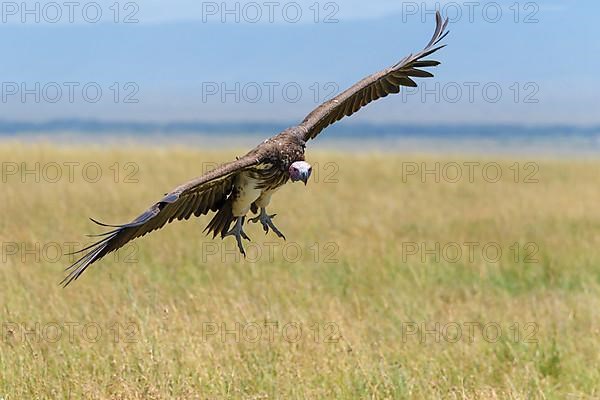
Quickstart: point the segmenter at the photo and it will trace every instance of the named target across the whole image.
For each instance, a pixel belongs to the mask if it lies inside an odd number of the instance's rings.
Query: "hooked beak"
[[[306,187],[309,177],[309,175],[307,174],[302,174],[302,177],[301,179],[304,183]]]

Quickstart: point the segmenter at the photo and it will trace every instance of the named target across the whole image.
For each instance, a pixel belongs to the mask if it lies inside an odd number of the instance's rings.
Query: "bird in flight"
[[[369,103],[392,94],[399,93],[402,86],[417,87],[413,77],[425,78],[434,76],[421,68],[438,66],[440,62],[424,59],[445,46],[439,42],[447,35],[448,18],[444,21],[438,11],[436,15],[436,27],[432,38],[422,51],[410,55],[388,68],[366,77],[345,91],[313,110],[299,125],[287,129],[263,142],[248,153],[174,189],[132,221],[123,225],[107,225],[92,219],[94,223],[111,229],[107,232],[92,236],[102,238],[74,254],[85,253],[67,269],[68,273],[61,283],[65,287],[80,276],[90,265],[135,239],[158,229],[175,220],[187,220],[193,215],[197,217],[216,212],[204,231],[214,236],[234,237],[240,252],[245,255],[242,239],[250,240],[243,229],[247,214],[251,211],[258,216],[248,221],[261,224],[267,234],[270,228],[279,238],[286,238],[273,223],[274,215],[270,215],[267,211],[272,195],[288,181],[307,183],[312,171],[311,165],[305,161],[305,143],[314,138],[327,127],[346,116],[350,116]]]

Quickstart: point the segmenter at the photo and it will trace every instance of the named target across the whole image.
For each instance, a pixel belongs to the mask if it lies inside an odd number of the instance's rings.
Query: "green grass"
[[[308,153],[309,160],[322,166],[335,164],[307,186],[289,184],[275,196],[270,211],[278,214],[275,222],[288,238],[286,243],[252,225],[245,230],[253,239],[248,260],[235,259],[233,239],[212,241],[201,233],[209,218],[175,223],[140,240],[133,246],[94,265],[67,290],[58,286],[70,258],[53,256],[53,246],[65,250],[68,242],[87,242],[83,234],[101,232],[86,217],[113,223],[129,221],[175,186],[202,173],[202,163],[232,159],[243,151],[208,152],[182,148],[163,149],[124,147],[25,145],[4,142],[0,147],[3,166],[1,236],[2,247],[1,282],[0,398],[119,398],[128,399],[169,398],[544,398],[598,398],[600,377],[599,315],[600,299],[600,161],[539,159],[538,183],[514,183],[511,165],[535,160],[453,158],[408,154]],[[422,182],[418,176],[402,179],[403,162],[445,163],[453,161],[499,162],[504,175],[498,183],[489,183],[476,174],[474,183]],[[494,243],[503,250],[502,257],[492,262],[477,251],[472,261],[465,254],[457,260],[405,254],[408,242],[430,248],[435,244]],[[65,175],[55,183],[5,173],[9,162],[30,168],[58,163],[66,174],[65,162],[79,162],[72,183]],[[82,178],[82,164],[96,162],[104,173],[97,183]],[[503,330],[499,338],[485,337],[478,327],[470,341],[468,327],[475,323]],[[137,166],[136,183],[125,183],[129,162]],[[525,262],[526,244],[535,244],[534,262]],[[437,334],[451,334],[458,325],[463,332],[458,341]],[[97,328],[102,332],[97,341],[91,341]],[[263,335],[254,341],[257,326]],[[517,242],[518,256],[510,248]],[[114,176],[115,161],[121,174]],[[303,333],[294,338],[297,326]]]

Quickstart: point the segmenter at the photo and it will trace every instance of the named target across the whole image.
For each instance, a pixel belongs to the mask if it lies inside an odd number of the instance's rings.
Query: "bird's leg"
[[[281,233],[273,223],[272,220],[277,214],[272,215],[268,215],[265,207],[261,207],[260,213],[257,217],[250,219],[250,222],[256,223],[260,221],[266,234],[269,232],[270,227],[277,236],[286,240],[285,236]]]
[[[237,217],[234,227],[230,231],[223,235],[223,238],[230,236],[235,236],[239,250],[244,257],[246,257],[246,253],[242,244],[242,238],[247,239],[245,240],[251,241],[250,239],[243,230],[243,225],[246,217]]]

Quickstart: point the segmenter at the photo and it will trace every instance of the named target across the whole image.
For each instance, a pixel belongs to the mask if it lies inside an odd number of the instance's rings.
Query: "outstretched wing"
[[[310,113],[300,125],[296,131],[305,141],[314,138],[325,128],[346,116],[350,116],[371,102],[395,93],[400,93],[400,86],[416,87],[417,85],[410,77],[434,77],[430,73],[419,68],[438,66],[440,62],[422,59],[446,46],[437,44],[449,33],[446,29],[449,19],[443,21],[441,15],[437,11],[436,16],[436,27],[433,37],[424,49],[418,53],[406,57],[391,67],[365,78],[334,98],[324,103]]]
[[[109,225],[98,222],[92,219],[92,221],[102,226],[115,228],[102,234],[93,236],[103,238],[74,254],[86,252],[83,256],[66,269],[71,272],[60,282],[65,287],[80,276],[91,264],[108,254],[122,247],[132,240],[158,229],[175,220],[189,219],[193,215],[198,216],[206,214],[210,211],[217,211],[232,191],[235,178],[239,173],[261,163],[262,159],[261,153],[255,150],[235,161],[224,165],[176,188],[131,222],[123,225]]]

